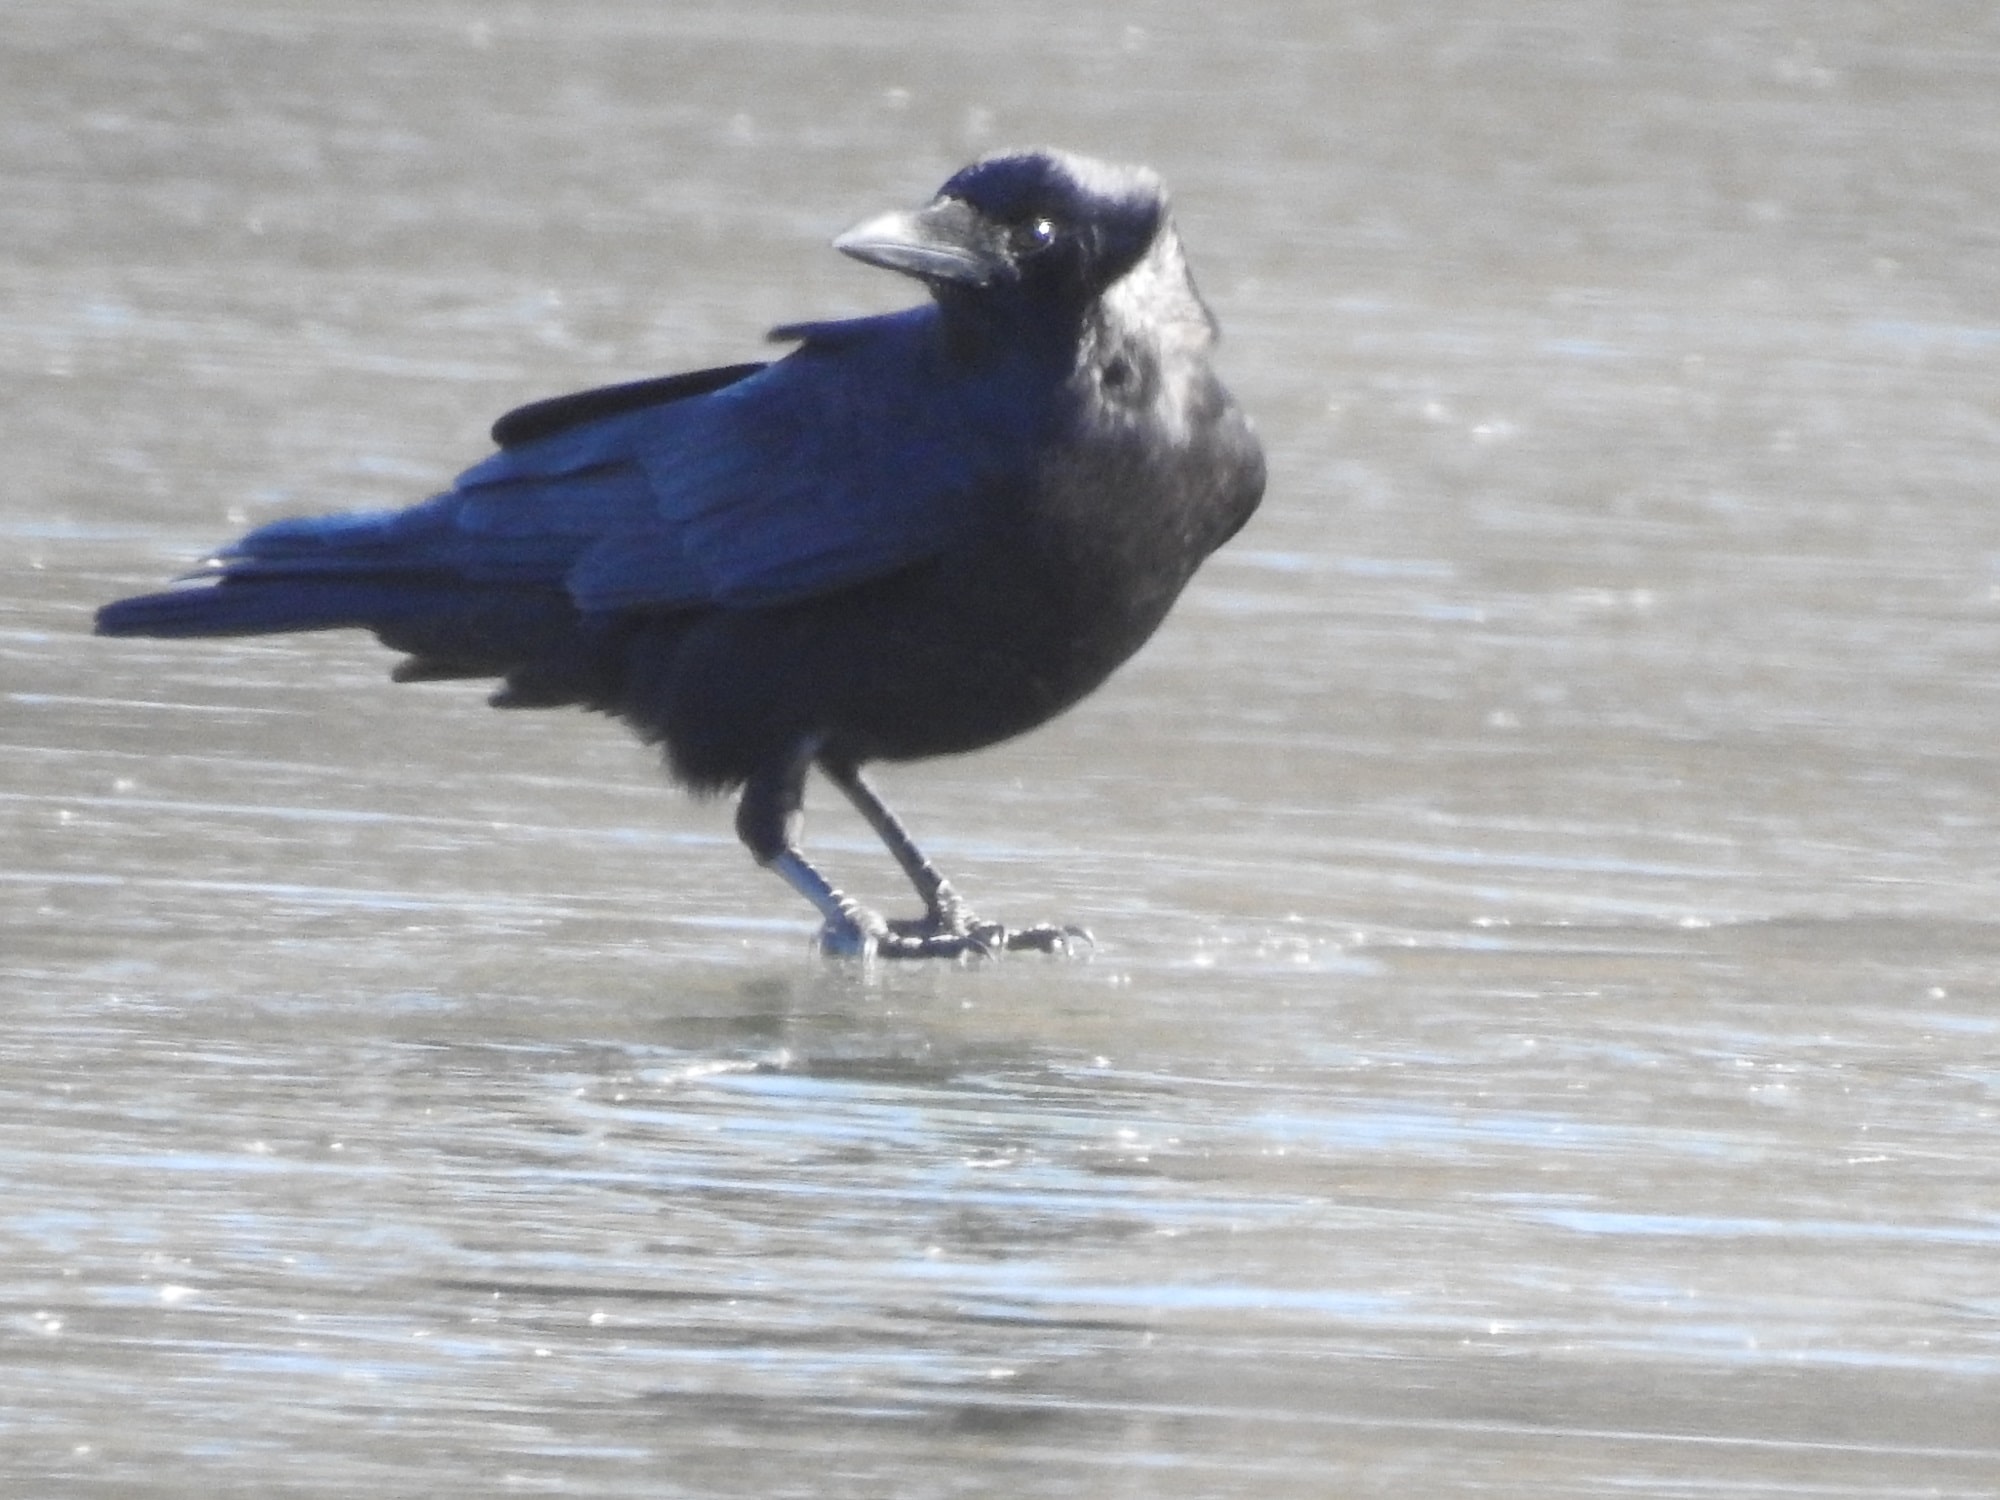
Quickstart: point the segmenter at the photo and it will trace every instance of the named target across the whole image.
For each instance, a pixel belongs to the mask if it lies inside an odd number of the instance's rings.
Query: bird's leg
[[[1010,931],[999,924],[980,921],[944,875],[925,856],[900,821],[869,784],[857,766],[835,756],[820,756],[820,769],[844,793],[876,833],[925,903],[926,917],[917,923],[890,923],[891,929],[899,936],[927,943],[963,943],[969,951],[1019,950],[1066,951],[1079,942],[1090,944],[1090,934],[1082,928],[1042,926]]]
[[[864,778],[859,768],[831,757],[820,757],[821,770],[842,791],[870,825],[910,881],[926,908],[928,926],[932,931],[964,934],[979,925],[964,900],[917,846],[907,830]]]
[[[956,957],[1012,950],[1066,951],[1090,935],[1078,928],[1039,927],[1010,932],[996,924],[979,922],[852,765],[836,758],[821,758],[819,737],[809,736],[798,741],[786,757],[763,768],[746,781],[736,818],[738,835],[759,863],[771,869],[815,906],[825,921],[818,941],[827,953],[868,957]],[[926,917],[916,922],[891,922],[837,890],[800,852],[805,777],[815,760],[870,823],[926,903]]]
[[[737,813],[737,834],[759,863],[771,869],[815,906],[825,920],[818,941],[827,953],[865,957],[951,957],[992,951],[995,946],[970,930],[939,930],[929,921],[915,927],[892,924],[835,888],[801,853],[798,840],[802,829],[804,780],[820,749],[818,737],[807,737],[798,742],[787,757],[760,770],[746,782]],[[933,870],[937,886],[948,890]]]
[[[865,956],[874,952],[889,929],[883,918],[840,892],[802,855],[797,844],[802,830],[804,781],[818,750],[818,738],[810,736],[797,744],[786,758],[765,766],[747,780],[736,812],[737,835],[761,865],[771,869],[817,908],[824,920],[821,943],[832,951],[848,951]]]

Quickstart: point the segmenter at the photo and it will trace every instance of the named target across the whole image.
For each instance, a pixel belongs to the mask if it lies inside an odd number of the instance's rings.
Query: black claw
[[[1004,933],[1004,945],[1010,951],[1033,951],[1073,956],[1083,949],[1095,949],[1095,940],[1088,930],[1074,925],[1054,926],[1044,925]]]

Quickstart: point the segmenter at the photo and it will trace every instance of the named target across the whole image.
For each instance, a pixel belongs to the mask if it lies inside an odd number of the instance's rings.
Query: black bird
[[[633,382],[537,402],[502,416],[492,430],[499,449],[438,496],[405,510],[278,520],[207,559],[208,585],[125,599],[97,613],[98,633],[179,638],[361,626],[406,655],[396,681],[498,677],[497,708],[581,706],[621,717],[664,750],[673,777],[700,793],[742,788],[736,823],[743,843],[819,909],[827,951],[905,957],[1064,947],[1079,929],[1008,929],[978,920],[862,778],[863,764],[975,750],[1034,728],[1087,695],[1151,635],[1200,563],[1248,520],[1264,489],[1262,450],[1208,361],[1217,328],[1191,282],[1161,182],[1152,172],[1043,150],[995,153],[955,174],[926,208],[869,219],[833,242],[842,253],[923,281],[932,303],[888,315],[779,327],[771,337],[797,344],[785,357]],[[858,807],[924,900],[923,918],[891,923],[836,890],[799,851],[804,781],[815,765]]]

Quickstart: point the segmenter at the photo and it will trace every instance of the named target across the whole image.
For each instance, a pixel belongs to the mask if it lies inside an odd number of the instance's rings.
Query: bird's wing
[[[941,366],[931,308],[786,332],[805,341],[789,357],[698,396],[606,415],[509,446],[461,476],[454,491],[434,503],[455,506],[460,529],[481,536],[478,564],[539,538],[549,557],[566,556],[561,580],[585,612],[627,608],[773,604],[847,587],[934,555],[977,521],[980,499],[1025,471],[1032,460],[1033,401],[996,399],[993,381],[955,378]]]
[[[406,577],[565,588],[585,613],[627,608],[770,604],[825,593],[878,577],[941,551],[977,519],[979,499],[1021,472],[1032,458],[1031,401],[996,399],[995,382],[954,379],[940,368],[929,307],[898,314],[784,331],[804,341],[789,356],[765,366],[733,366],[586,392],[520,408],[495,424],[501,449],[460,476],[452,489],[407,510],[282,520],[253,532],[211,559],[211,569],[230,579]]]

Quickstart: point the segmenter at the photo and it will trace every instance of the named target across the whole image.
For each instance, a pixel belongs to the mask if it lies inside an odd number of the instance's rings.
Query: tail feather
[[[97,634],[191,639],[362,627],[413,659],[402,670],[406,678],[502,675],[533,664],[556,676],[596,650],[595,635],[564,584],[576,557],[600,538],[650,511],[651,495],[642,468],[627,462],[562,476],[559,481],[507,480],[448,491],[407,509],[292,518],[270,522],[214,553],[188,585],[111,602],[96,612]]]
[[[378,582],[349,579],[295,578],[261,580],[225,580],[128,598],[101,607],[95,617],[95,633],[107,636],[196,637],[245,635],[361,626],[370,628],[436,609],[436,593],[401,582]]]
[[[538,527],[540,496],[511,492],[472,499],[452,491],[406,510],[291,518],[267,524],[213,554],[190,585],[114,602],[97,612],[97,634],[173,637],[227,636],[353,627],[372,628],[385,635],[435,617],[462,620],[473,613],[505,634],[510,613],[524,612],[538,629],[547,626],[549,600],[582,540],[557,528]],[[518,516],[504,502],[517,499]]]

